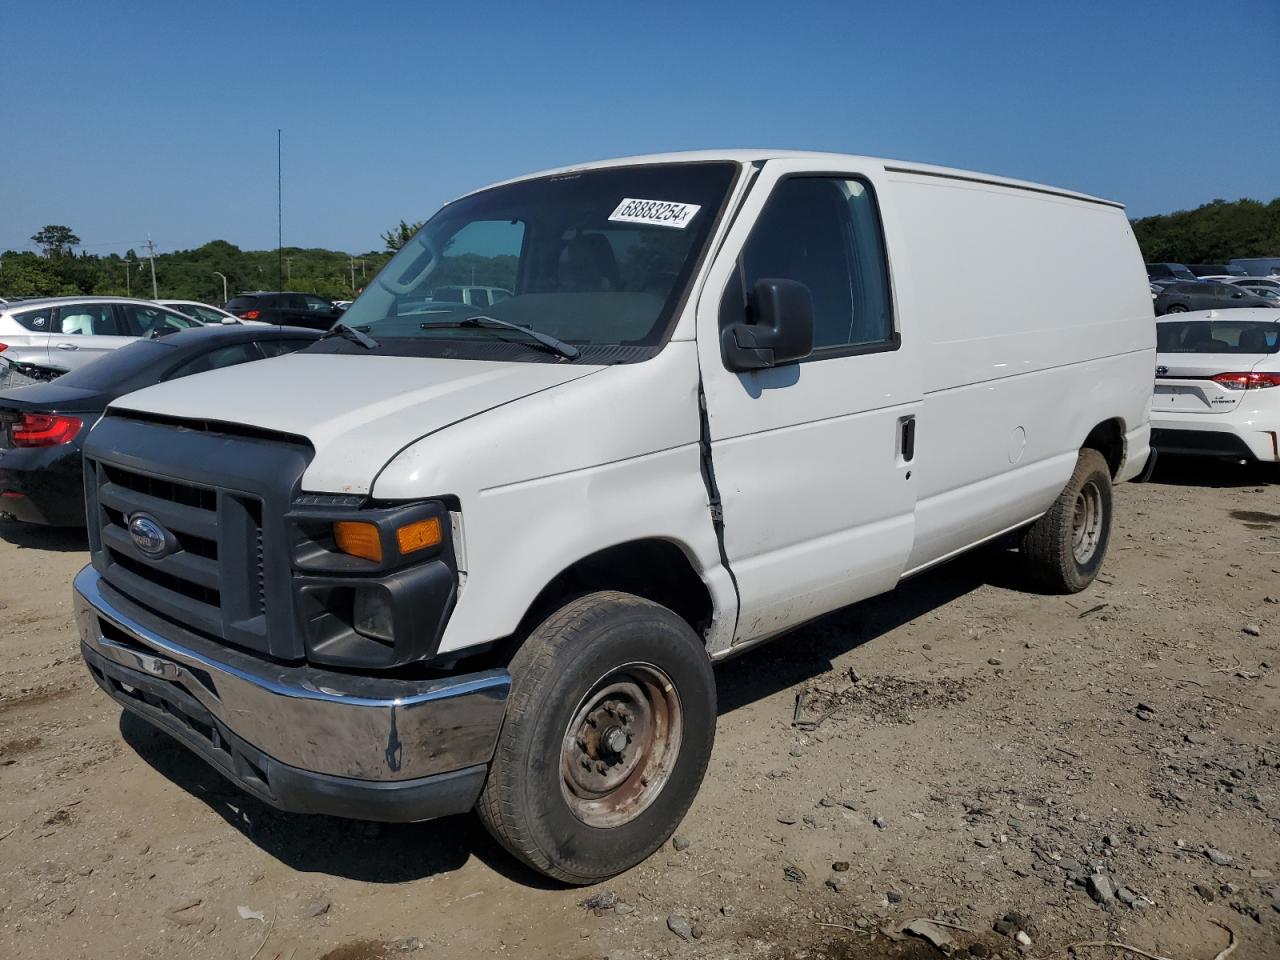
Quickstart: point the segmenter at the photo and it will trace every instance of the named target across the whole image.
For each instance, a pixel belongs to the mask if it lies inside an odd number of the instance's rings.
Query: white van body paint
[[[705,638],[710,655],[721,656],[840,606],[892,589],[905,576],[1040,516],[1063,488],[1089,431],[1112,420],[1121,423],[1126,449],[1117,480],[1135,476],[1147,460],[1154,351],[1153,309],[1141,259],[1122,207],[1066,191],[930,166],[837,155],[766,150],[654,155],[554,170],[730,159],[742,171],[665,348],[645,362],[610,366],[382,357],[294,355],[216,372],[131,395],[113,406],[171,416],[244,424],[306,437],[316,451],[302,484],[307,492],[369,494],[380,501],[457,497],[466,561],[466,580],[440,646],[440,654],[461,652],[509,635],[557,573],[604,547],[653,537],[677,544],[709,589],[715,613]],[[858,177],[873,186],[883,224],[900,348],[746,373],[730,373],[721,361],[717,308],[733,264],[771,190],[781,178],[806,172]],[[699,387],[706,396],[712,458],[723,505],[725,567],[712,518],[701,461]],[[918,425],[913,461],[900,456],[901,421],[913,415]]]

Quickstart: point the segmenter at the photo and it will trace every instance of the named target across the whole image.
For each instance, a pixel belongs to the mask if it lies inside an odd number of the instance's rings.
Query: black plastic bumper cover
[[[231,732],[193,698],[169,682],[115,664],[82,643],[81,652],[96,682],[123,708],[173,737],[242,789],[276,809],[293,813],[316,814],[386,822],[416,822],[466,812],[473,807],[485,780],[487,767],[483,764],[411,780],[395,781],[367,781],[316,773],[278,762]]]
[[[1251,461],[1258,459],[1242,438],[1228,432],[1153,428],[1151,432],[1151,446],[1163,452],[1173,454],[1226,457]]]

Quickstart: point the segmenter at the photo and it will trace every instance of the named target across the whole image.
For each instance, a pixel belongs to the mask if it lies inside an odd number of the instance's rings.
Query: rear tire
[[[593,884],[631,868],[655,852],[679,825],[700,787],[713,746],[716,718],[716,691],[711,663],[697,634],[673,612],[648,600],[618,592],[599,592],[571,601],[538,626],[518,650],[510,665],[512,688],[495,755],[476,810],[488,830],[505,849],[535,870],[570,884]]]
[[[1165,312],[1166,314],[1171,313],[1177,313],[1188,312],[1189,308],[1185,305],[1181,304],[1173,304],[1168,307]]]
[[[1075,469],[1068,483],[1047,513],[1023,532],[1019,549],[1026,561],[1028,576],[1040,586],[1054,593],[1070,594],[1083,590],[1094,580],[1105,556],[1112,520],[1112,491],[1110,470],[1101,452],[1087,448],[1080,451]]]

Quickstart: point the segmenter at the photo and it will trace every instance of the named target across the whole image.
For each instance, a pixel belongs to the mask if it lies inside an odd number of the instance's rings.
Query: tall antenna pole
[[[277,155],[278,219],[278,244],[277,249],[278,259],[277,283],[279,288],[283,290],[283,276],[284,272],[283,265],[282,242],[282,133],[279,127],[277,133]]]

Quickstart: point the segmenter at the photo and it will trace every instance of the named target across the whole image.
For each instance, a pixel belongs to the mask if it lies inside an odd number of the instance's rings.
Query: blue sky
[[[1214,198],[1280,196],[1280,0],[1238,0],[1220,15],[1205,0],[985,0],[981,2],[559,3],[157,3],[141,0],[126,5],[0,0],[0,248],[22,248],[44,223],[70,224],[91,252],[122,251],[151,235],[160,250],[190,247],[219,237],[253,250],[275,246],[275,130],[284,128],[284,243],[358,251],[380,247],[379,232],[401,219],[424,219],[444,200],[487,182],[563,163],[634,153],[729,146],[812,148],[928,161],[1042,181],[1122,200],[1136,216],[1190,207]]]

